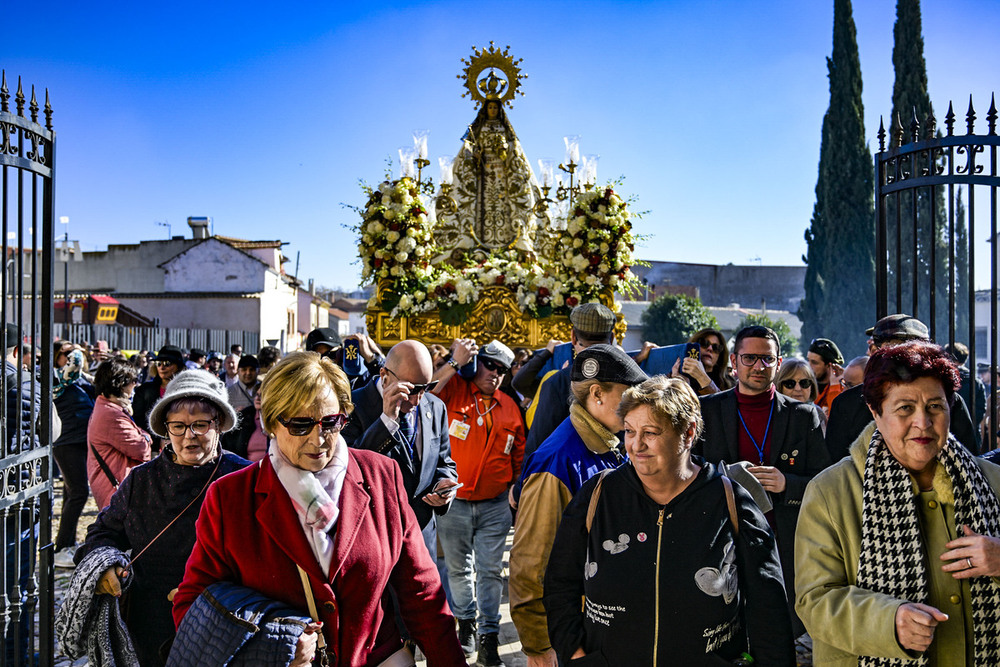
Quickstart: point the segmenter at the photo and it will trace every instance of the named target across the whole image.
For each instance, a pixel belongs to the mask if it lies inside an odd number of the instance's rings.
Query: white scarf
[[[271,439],[268,451],[268,456],[278,478],[292,502],[309,543],[324,573],[328,577],[334,548],[333,539],[329,533],[334,527],[339,516],[339,502],[348,464],[347,446],[342,436],[338,435],[338,440],[331,462],[316,474],[294,466],[281,451],[275,440]]]

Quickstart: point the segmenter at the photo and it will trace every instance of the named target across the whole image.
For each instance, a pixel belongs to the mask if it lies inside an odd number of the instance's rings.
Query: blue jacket
[[[166,663],[167,667],[196,667],[201,665],[234,666],[286,666],[293,660],[298,640],[310,618],[284,604],[270,599],[250,588],[227,582],[218,582],[207,587],[192,605],[179,626]]]

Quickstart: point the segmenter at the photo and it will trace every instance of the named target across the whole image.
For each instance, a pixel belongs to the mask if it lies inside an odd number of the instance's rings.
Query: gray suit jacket
[[[458,480],[455,464],[450,455],[450,438],[448,432],[447,409],[441,400],[429,393],[423,395],[414,410],[418,411],[420,425],[416,444],[419,448],[419,459],[414,461],[402,439],[390,433],[380,416],[382,412],[382,397],[373,380],[352,392],[353,411],[349,423],[341,433],[349,446],[378,452],[396,461],[401,470],[409,502],[422,529],[431,520],[432,512],[444,515],[449,505],[433,508],[421,499],[442,479]]]

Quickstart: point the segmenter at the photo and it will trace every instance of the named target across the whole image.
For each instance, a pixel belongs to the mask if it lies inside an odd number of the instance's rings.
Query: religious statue
[[[520,76],[515,64],[508,58],[496,58],[502,53],[483,50],[465,71],[469,77],[467,87],[481,104],[479,111],[462,138],[462,146],[453,163],[454,182],[450,190],[455,206],[446,211],[438,210],[435,240],[445,252],[442,258],[447,258],[456,249],[484,255],[491,251],[516,249],[527,259],[534,259],[535,251],[534,244],[538,222],[534,208],[541,195],[527,158],[507,117],[504,103],[514,96]],[[476,78],[487,67],[491,68],[487,76]],[[493,68],[499,69],[507,78],[499,77]]]

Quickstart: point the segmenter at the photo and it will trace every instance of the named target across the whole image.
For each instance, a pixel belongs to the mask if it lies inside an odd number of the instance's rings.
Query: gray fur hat
[[[220,379],[207,371],[199,369],[190,369],[177,374],[169,383],[162,398],[156,403],[149,415],[149,424],[152,431],[158,436],[169,437],[165,424],[167,414],[171,405],[180,398],[198,398],[215,406],[219,414],[219,432],[227,432],[236,425],[237,417],[235,410],[228,401],[228,394],[224,384]]]

